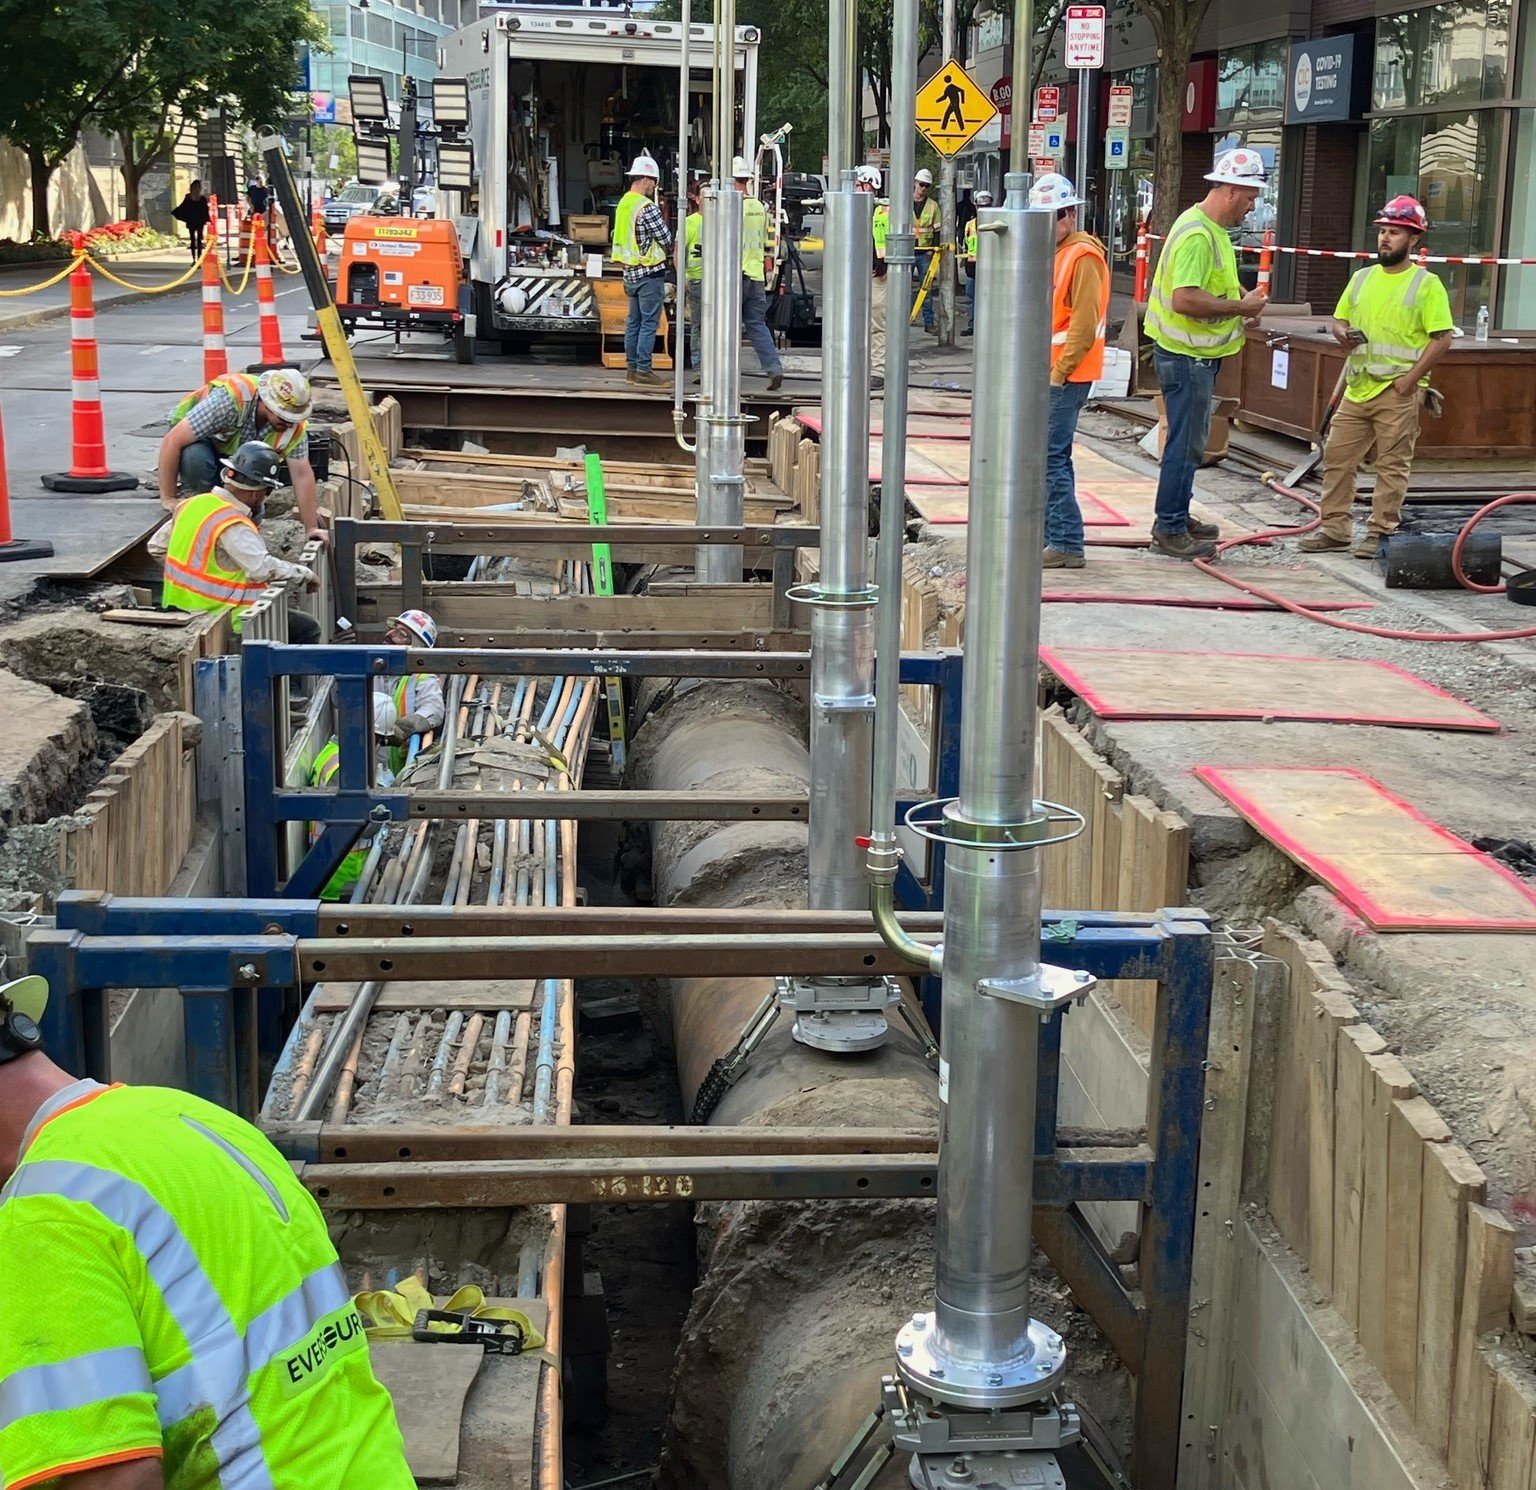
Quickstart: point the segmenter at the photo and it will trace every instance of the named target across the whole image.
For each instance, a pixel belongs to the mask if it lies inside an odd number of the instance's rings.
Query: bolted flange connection
[[[918,1392],[940,1403],[985,1410],[1013,1407],[1047,1397],[1065,1377],[1066,1351],[1061,1337],[1042,1322],[1031,1319],[1028,1332],[1029,1350],[1020,1357],[1004,1362],[957,1361],[942,1349],[931,1313],[917,1313],[897,1336],[897,1369],[901,1378]]]

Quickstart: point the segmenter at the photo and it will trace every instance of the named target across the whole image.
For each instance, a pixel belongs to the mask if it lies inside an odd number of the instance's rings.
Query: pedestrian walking
[[[1047,446],[1047,503],[1043,568],[1081,568],[1085,561],[1085,532],[1076,493],[1073,448],[1079,417],[1094,383],[1103,372],[1106,322],[1110,297],[1110,275],[1104,243],[1078,227],[1080,199],[1070,179],[1054,173],[1040,177],[1030,192],[1030,207],[1054,210],[1056,247],[1053,275],[1050,394]]]
[[[391,1397],[373,1374],[364,1328],[320,1209],[287,1161],[259,1130],[223,1108],[178,1090],[77,1080],[48,1057],[39,1026],[49,997],[46,981],[35,975],[0,985],[0,1271],[0,1473],[6,1486],[88,1485],[94,1490],[260,1486],[267,1490],[413,1490]]]
[[[1208,442],[1215,379],[1222,360],[1242,351],[1245,321],[1260,317],[1268,302],[1262,291],[1243,292],[1228,230],[1239,225],[1252,209],[1267,178],[1262,158],[1255,150],[1240,147],[1224,152],[1204,179],[1212,185],[1205,197],[1174,221],[1152,280],[1145,325],[1154,346],[1154,366],[1165,404],[1167,428],[1152,529],[1153,551],[1184,559],[1213,557],[1218,528],[1190,517],[1194,478]]]
[[[743,196],[742,257],[742,319],[744,329],[757,357],[769,391],[777,390],[783,383],[783,364],[772,333],[766,324],[767,304],[765,285],[766,258],[770,236],[766,205],[751,192],[752,167],[743,156],[733,160],[733,178],[735,189]]]
[[[1377,262],[1354,273],[1335,307],[1332,334],[1347,352],[1345,393],[1330,425],[1323,454],[1324,474],[1320,529],[1300,541],[1299,548],[1309,553],[1348,549],[1352,538],[1350,517],[1359,466],[1374,447],[1375,484],[1366,532],[1352,550],[1356,558],[1371,559],[1379,553],[1382,538],[1398,530],[1423,409],[1430,395],[1428,373],[1451,346],[1453,321],[1443,282],[1411,258],[1429,228],[1422,204],[1408,195],[1389,200],[1374,221],[1377,231]]]
[[[187,228],[192,261],[196,262],[201,258],[204,250],[205,236],[211,217],[210,205],[204,193],[201,180],[193,180],[182,200],[172,211],[172,216]]]
[[[702,362],[702,216],[700,199],[701,187],[698,180],[689,182],[687,198],[688,210],[684,224],[684,265],[686,334],[689,365],[694,372],[699,372]]]
[[[636,157],[629,168],[629,188],[620,200],[614,218],[612,251],[622,268],[624,287],[629,302],[625,333],[626,381],[639,386],[659,386],[663,381],[651,370],[657,333],[666,296],[667,260],[672,248],[672,236],[654,199],[660,180],[660,168],[652,157],[642,154]]]
[[[977,218],[973,211],[965,227],[962,256],[966,275],[966,298],[968,317],[968,324],[960,334],[967,337],[973,336],[975,328],[976,264],[977,248]],[[972,201],[974,208],[979,209],[993,206],[993,198],[989,191],[982,189],[975,192]]]
[[[884,386],[887,269],[886,244],[889,232],[889,209],[887,203],[877,200],[873,209],[870,337],[869,341],[871,385],[872,391],[881,391]],[[865,165],[858,168],[855,174],[856,191],[878,196],[882,182],[881,172],[877,166]]]
[[[914,293],[918,292],[927,281],[930,266],[940,246],[941,220],[939,205],[932,195],[933,175],[925,167],[915,174],[913,190],[914,205],[913,209],[916,263]],[[937,332],[935,305],[937,286],[936,279],[923,299],[922,317],[924,330],[930,333]]]

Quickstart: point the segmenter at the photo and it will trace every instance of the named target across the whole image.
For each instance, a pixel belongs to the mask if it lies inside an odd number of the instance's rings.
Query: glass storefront
[[[1240,226],[1238,243],[1258,248],[1266,232],[1278,227],[1279,195],[1286,72],[1289,48],[1289,39],[1277,38],[1219,54],[1213,158],[1225,150],[1242,145],[1259,153],[1265,162],[1266,184],[1252,211]],[[1250,255],[1240,255],[1240,268],[1257,272],[1257,260]]]
[[[1536,109],[1524,108],[1514,111],[1504,254],[1513,257],[1536,258]],[[1500,292],[1495,324],[1503,328],[1536,329],[1536,264],[1505,268],[1499,272]],[[1536,17],[1529,8],[1523,13],[1521,50],[1522,56],[1514,90],[1516,96],[1525,99],[1536,97]]]

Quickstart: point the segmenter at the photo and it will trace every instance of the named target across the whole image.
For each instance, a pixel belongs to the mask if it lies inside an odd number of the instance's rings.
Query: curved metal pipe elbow
[[[690,443],[683,433],[683,428],[686,418],[686,414],[682,409],[674,408],[673,413],[674,437],[678,446],[686,453],[693,454],[697,453],[697,441]]]
[[[895,845],[874,842],[870,845],[867,862],[871,884],[871,910],[876,927],[888,948],[935,977],[942,973],[943,943],[930,944],[908,933],[898,920],[894,898],[894,885],[901,852]]]

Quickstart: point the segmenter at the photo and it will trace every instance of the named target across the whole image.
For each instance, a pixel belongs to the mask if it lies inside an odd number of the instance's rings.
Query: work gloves
[[[424,715],[417,713],[408,713],[399,717],[393,727],[392,738],[396,743],[404,744],[414,735],[426,733],[435,727]]]

